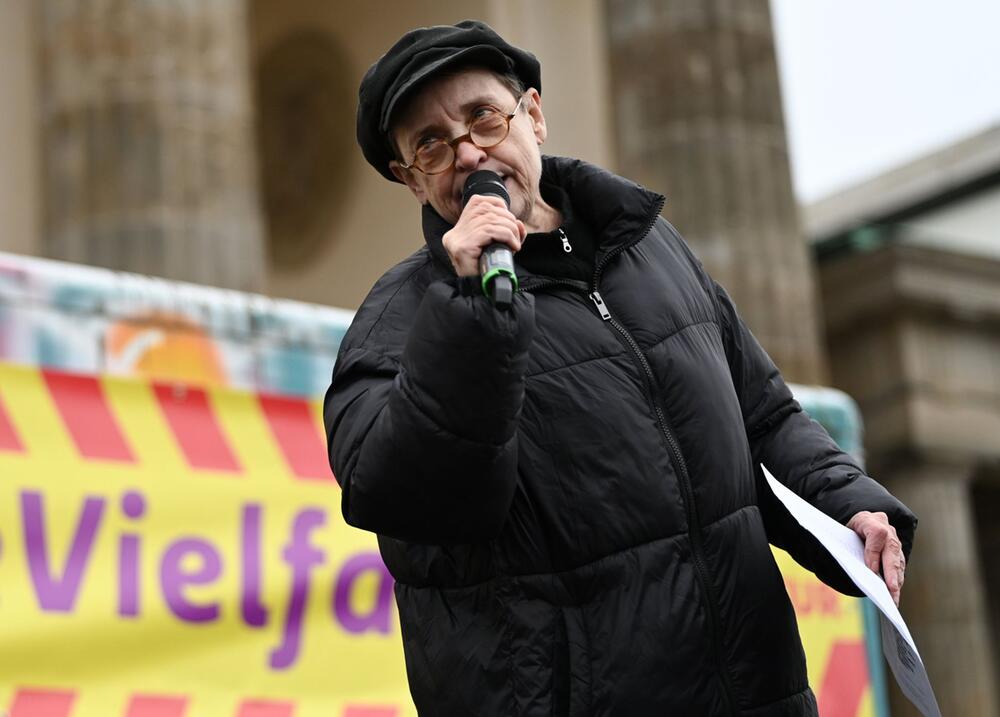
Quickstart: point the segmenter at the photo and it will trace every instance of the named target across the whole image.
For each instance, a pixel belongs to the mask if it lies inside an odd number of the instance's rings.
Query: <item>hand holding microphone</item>
[[[526,231],[523,224],[509,212],[509,195],[499,175],[492,171],[482,170],[469,175],[463,190],[463,210],[455,227],[443,236],[444,245],[459,276],[472,276],[478,274],[481,278],[484,292],[498,308],[505,309],[510,306],[517,283],[512,254],[519,250]]]

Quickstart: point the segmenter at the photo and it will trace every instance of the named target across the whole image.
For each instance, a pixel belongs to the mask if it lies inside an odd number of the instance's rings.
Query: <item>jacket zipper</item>
[[[562,243],[563,251],[567,253],[572,253],[573,249],[565,232],[562,227],[558,227],[558,232],[560,239]]]
[[[655,379],[651,368],[641,349],[626,327],[613,318],[598,289],[599,281],[604,268],[611,259],[644,239],[650,231],[663,206],[664,200],[660,199],[648,223],[632,242],[617,247],[602,258],[595,267],[590,296],[604,322],[609,324],[619,333],[631,350],[646,377],[651,400],[661,431],[669,448],[679,479],[683,495],[693,558],[699,582],[706,597],[711,638],[729,712],[735,716],[735,692],[723,657],[720,636],[720,619],[715,591],[711,583],[705,558],[700,524],[691,483],[685,460],[657,398]]]
[[[711,639],[729,713],[736,716],[735,691],[723,657],[720,636],[718,607],[715,591],[711,584],[704,556],[700,522],[697,513],[692,486],[683,455],[656,397],[655,380],[650,366],[638,344],[626,328],[612,316],[598,289],[600,278],[604,268],[614,257],[643,240],[649,233],[664,204],[662,197],[658,202],[647,223],[634,240],[617,247],[603,256],[596,265],[590,288],[583,281],[546,277],[525,281],[517,291],[533,291],[554,286],[564,286],[587,294],[596,307],[602,320],[611,325],[628,346],[635,357],[647,380],[650,399],[680,482],[688,525],[688,534],[692,549],[692,555],[698,580],[706,599]]]

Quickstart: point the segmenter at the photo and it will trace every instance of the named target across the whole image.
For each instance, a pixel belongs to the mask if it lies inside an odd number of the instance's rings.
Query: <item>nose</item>
[[[455,165],[456,169],[464,171],[469,171],[473,170],[481,164],[488,156],[486,152],[467,139],[458,143],[454,148],[455,156]]]

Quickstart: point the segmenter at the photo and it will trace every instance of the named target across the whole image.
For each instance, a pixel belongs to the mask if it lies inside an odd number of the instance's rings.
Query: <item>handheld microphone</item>
[[[517,287],[517,279],[514,266],[513,253],[507,245],[498,242],[494,242],[484,249],[479,259],[479,269],[483,290],[497,308],[506,309],[510,307]],[[499,174],[488,170],[480,170],[470,174],[465,183],[463,190],[462,204],[464,208],[473,195],[490,195],[500,197],[509,209],[510,197]]]

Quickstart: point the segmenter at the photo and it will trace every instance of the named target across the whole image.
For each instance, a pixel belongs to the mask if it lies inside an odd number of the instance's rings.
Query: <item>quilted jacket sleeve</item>
[[[910,510],[865,473],[855,461],[841,450],[822,427],[801,410],[772,361],[740,318],[730,298],[723,288],[712,282],[718,304],[727,358],[739,400],[756,470],[758,498],[770,542],[788,551],[796,561],[811,570],[826,583],[846,594],[861,595],[858,590],[815,539],[795,522],[766,485],[758,464],[764,464],[775,477],[815,507],[845,525],[855,513],[863,510],[885,512],[896,530],[908,558],[912,546],[917,519]]]
[[[504,523],[516,483],[517,425],[523,399],[527,353],[534,328],[533,296],[518,294],[510,311],[497,311],[484,297],[464,294],[453,280],[431,283],[415,307],[402,300],[380,311],[377,319],[351,328],[341,347],[323,409],[331,464],[342,489],[342,510],[348,524],[405,541],[442,544],[475,542],[495,537]]]

